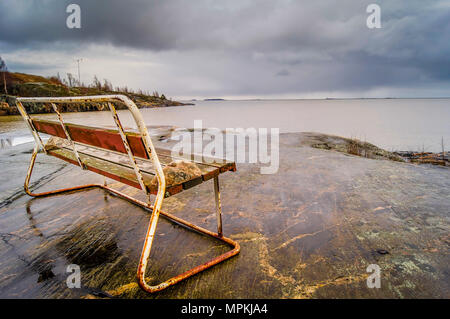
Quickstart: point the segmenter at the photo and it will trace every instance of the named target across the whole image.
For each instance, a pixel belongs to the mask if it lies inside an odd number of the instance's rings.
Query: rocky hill
[[[41,76],[21,73],[14,73],[8,72],[6,74],[7,92],[9,93],[0,95],[0,115],[14,115],[19,114],[15,104],[15,97],[22,97],[74,96],[87,95],[124,94],[133,100],[139,108],[145,108],[175,106],[186,105],[183,103],[168,99],[163,95],[151,95],[126,92],[118,90],[106,89],[102,86],[78,87],[71,87],[64,84],[55,77],[47,78]],[[72,112],[95,111],[105,109],[105,105],[98,103],[78,103],[76,104],[66,104],[61,106],[63,112]],[[28,112],[33,113],[47,113],[52,112],[52,106],[40,103],[27,103],[26,107]],[[123,105],[117,105],[118,110],[126,107]],[[3,85],[0,90],[3,94],[3,90]]]

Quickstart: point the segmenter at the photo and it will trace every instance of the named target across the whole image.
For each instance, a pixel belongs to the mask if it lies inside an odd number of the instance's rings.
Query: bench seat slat
[[[79,153],[81,161],[84,163],[87,169],[123,183],[136,188],[141,188],[135,177],[134,171],[128,168],[112,163],[108,161],[93,157],[87,155],[82,153]],[[78,165],[76,158],[73,152],[67,149],[63,148],[53,148],[46,150],[48,154],[56,157],[73,164]],[[152,177],[154,176],[144,172],[143,174],[144,181],[154,178]]]
[[[80,158],[88,170],[107,177],[138,189],[141,189],[141,187],[136,179],[136,177],[133,169],[104,160],[86,155],[87,154],[80,153]],[[79,165],[72,151],[63,148],[61,149],[52,149],[48,151],[48,154],[56,157],[72,164]],[[141,172],[144,180],[144,184],[148,187],[151,194],[157,194],[157,186],[155,187],[150,186],[154,175],[149,174],[146,172]],[[180,192],[184,189],[188,188],[182,184],[176,185],[169,185],[166,189],[165,198]]]
[[[80,156],[81,161],[86,165],[87,169],[110,178],[139,189],[141,188],[137,180],[133,169],[127,156],[118,152],[108,151],[104,149],[77,144],[77,150]],[[167,185],[166,190],[166,196],[173,195],[183,190],[197,185],[223,172],[219,167],[195,163],[203,175],[182,182],[181,184]],[[68,140],[56,137],[51,137],[45,146],[48,154],[56,157],[73,164],[78,165],[75,155]],[[152,194],[156,194],[157,190],[157,186],[150,184],[156,173],[150,160],[136,158],[137,164],[141,170],[145,185],[147,186]],[[172,158],[165,155],[161,156],[158,155],[163,168],[172,162]],[[229,170],[235,170],[235,166],[228,166]],[[159,148],[155,151],[159,154]]]
[[[166,149],[157,148],[156,151],[159,158],[169,158],[172,160],[185,160],[193,162],[203,165],[211,167],[218,169],[221,174],[227,171],[236,171],[236,167],[235,162],[225,161],[227,160],[216,158],[211,158],[211,161],[208,162],[204,161],[196,161],[194,154],[183,154],[182,156],[176,157],[172,155],[170,150]]]
[[[103,149],[77,144],[77,151],[84,154],[122,165],[132,168],[130,164],[128,156],[123,154],[105,150]],[[220,174],[219,168],[212,166],[195,163],[200,170],[204,181],[208,180]],[[57,138],[51,138],[48,142],[46,146],[47,149],[58,148],[64,148],[71,151],[72,148],[68,140]],[[154,170],[152,162],[149,160],[135,158],[140,169],[156,176],[156,171]],[[160,162],[163,168],[171,163],[173,159],[169,157],[158,154]],[[156,149],[157,153],[159,149]]]

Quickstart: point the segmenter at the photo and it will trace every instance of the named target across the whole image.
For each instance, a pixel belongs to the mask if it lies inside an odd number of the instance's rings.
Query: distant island
[[[74,96],[104,95],[111,94],[122,94],[127,96],[134,101],[139,108],[167,107],[172,106],[192,105],[192,103],[183,103],[166,98],[164,94],[160,94],[156,91],[151,94],[140,90],[136,92],[126,87],[118,88],[113,88],[111,83],[107,79],[102,83],[95,76],[93,83],[89,85],[77,85],[75,81],[70,83],[66,83],[57,76],[47,78],[42,76],[20,73],[6,72],[5,77],[5,86],[0,88],[0,107],[0,116],[5,115],[15,115],[19,114],[18,110],[15,104],[16,97],[41,97]],[[74,103],[70,104],[61,104],[61,112],[77,112],[106,110],[105,104],[100,103]],[[49,105],[38,103],[27,103],[25,106],[29,113],[53,113],[53,108]],[[127,106],[118,104],[117,109],[125,109]]]
[[[204,101],[225,101],[225,99],[219,98],[207,98],[209,99],[204,99]]]

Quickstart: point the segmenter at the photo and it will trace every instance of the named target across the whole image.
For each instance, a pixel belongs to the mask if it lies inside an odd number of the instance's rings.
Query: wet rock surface
[[[35,199],[28,197],[22,189],[32,145],[28,144],[0,151],[0,161],[4,170],[0,178],[0,298],[99,298],[111,296],[125,298],[450,298],[449,256],[450,170],[437,166],[423,166],[386,160],[375,160],[307,146],[309,136],[302,133],[280,135],[280,169],[275,175],[260,175],[260,164],[237,164],[237,172],[224,174],[220,176],[224,234],[240,242],[241,254],[159,293],[151,295],[139,289],[136,282],[136,270],[150,215],[147,211],[97,189]],[[222,253],[229,248],[218,242],[185,229],[160,218],[147,274],[151,283],[157,283]],[[163,205],[164,210],[212,230],[216,223],[213,185],[210,181],[166,199]],[[41,191],[93,182],[102,181],[102,177],[39,153],[32,185]],[[66,283],[70,263],[80,265],[82,288],[69,289]],[[381,270],[381,288],[368,288],[366,282],[369,273],[365,271],[370,264],[378,264]],[[141,191],[113,183],[116,188],[144,200]]]

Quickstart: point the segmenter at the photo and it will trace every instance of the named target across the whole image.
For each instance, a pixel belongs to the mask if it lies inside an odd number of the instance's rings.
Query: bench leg
[[[223,235],[222,226],[221,206],[220,198],[220,194],[219,179],[217,175],[215,178],[214,176],[214,189],[215,197],[216,211],[218,235],[221,236]]]
[[[143,247],[137,273],[139,286],[144,290],[150,293],[158,292],[185,279],[211,267],[236,255],[240,252],[240,244],[229,238],[225,237],[221,234],[210,231],[164,211],[154,212],[153,209],[156,204],[152,206],[142,201],[138,200],[109,187],[102,187],[112,193],[148,210],[152,210],[152,215],[149,224],[145,241]],[[147,283],[145,275],[152,244],[154,239],[157,225],[160,214],[174,222],[192,230],[217,239],[229,245],[232,249],[221,255],[205,263],[195,267],[183,273],[169,279],[157,285],[152,286]]]
[[[158,292],[187,278],[192,276],[217,264],[236,255],[240,252],[240,247],[237,242],[229,238],[223,236],[222,231],[221,209],[218,177],[214,177],[214,185],[215,195],[218,232],[215,233],[163,211],[157,212],[153,212],[149,225],[138,269],[138,278],[140,287],[150,293]],[[149,285],[145,279],[145,273],[151,248],[154,237],[159,215],[160,214],[169,219],[190,229],[217,239],[229,245],[232,249],[225,253],[207,262],[193,268],[183,273],[169,279],[157,285],[153,286]],[[146,204],[133,201],[142,206]],[[153,205],[149,207],[153,210]]]
[[[207,262],[193,268],[183,273],[169,279],[155,286],[150,286],[145,280],[145,271],[147,263],[142,259],[147,256],[142,256],[138,269],[138,274],[139,284],[142,289],[150,293],[158,292],[187,278],[192,276],[217,264],[236,255],[240,252],[240,247],[238,243],[229,238],[214,233],[176,217],[168,213],[161,211],[161,214],[175,222],[183,225],[196,231],[221,240],[233,248],[229,251]],[[143,251],[145,250],[145,246],[151,244],[146,240]],[[149,228],[151,228],[152,223],[150,222]],[[153,240],[152,236],[151,240]]]
[[[101,188],[104,186],[100,184],[87,184],[69,188],[65,188],[46,192],[36,193],[31,192],[29,188],[29,184],[33,170],[36,158],[38,153],[39,148],[40,147],[36,146],[35,147],[32,154],[29,166],[24,184],[24,189],[26,193],[30,196],[35,197],[47,196],[56,194],[66,192],[84,189],[89,188],[99,187]]]

